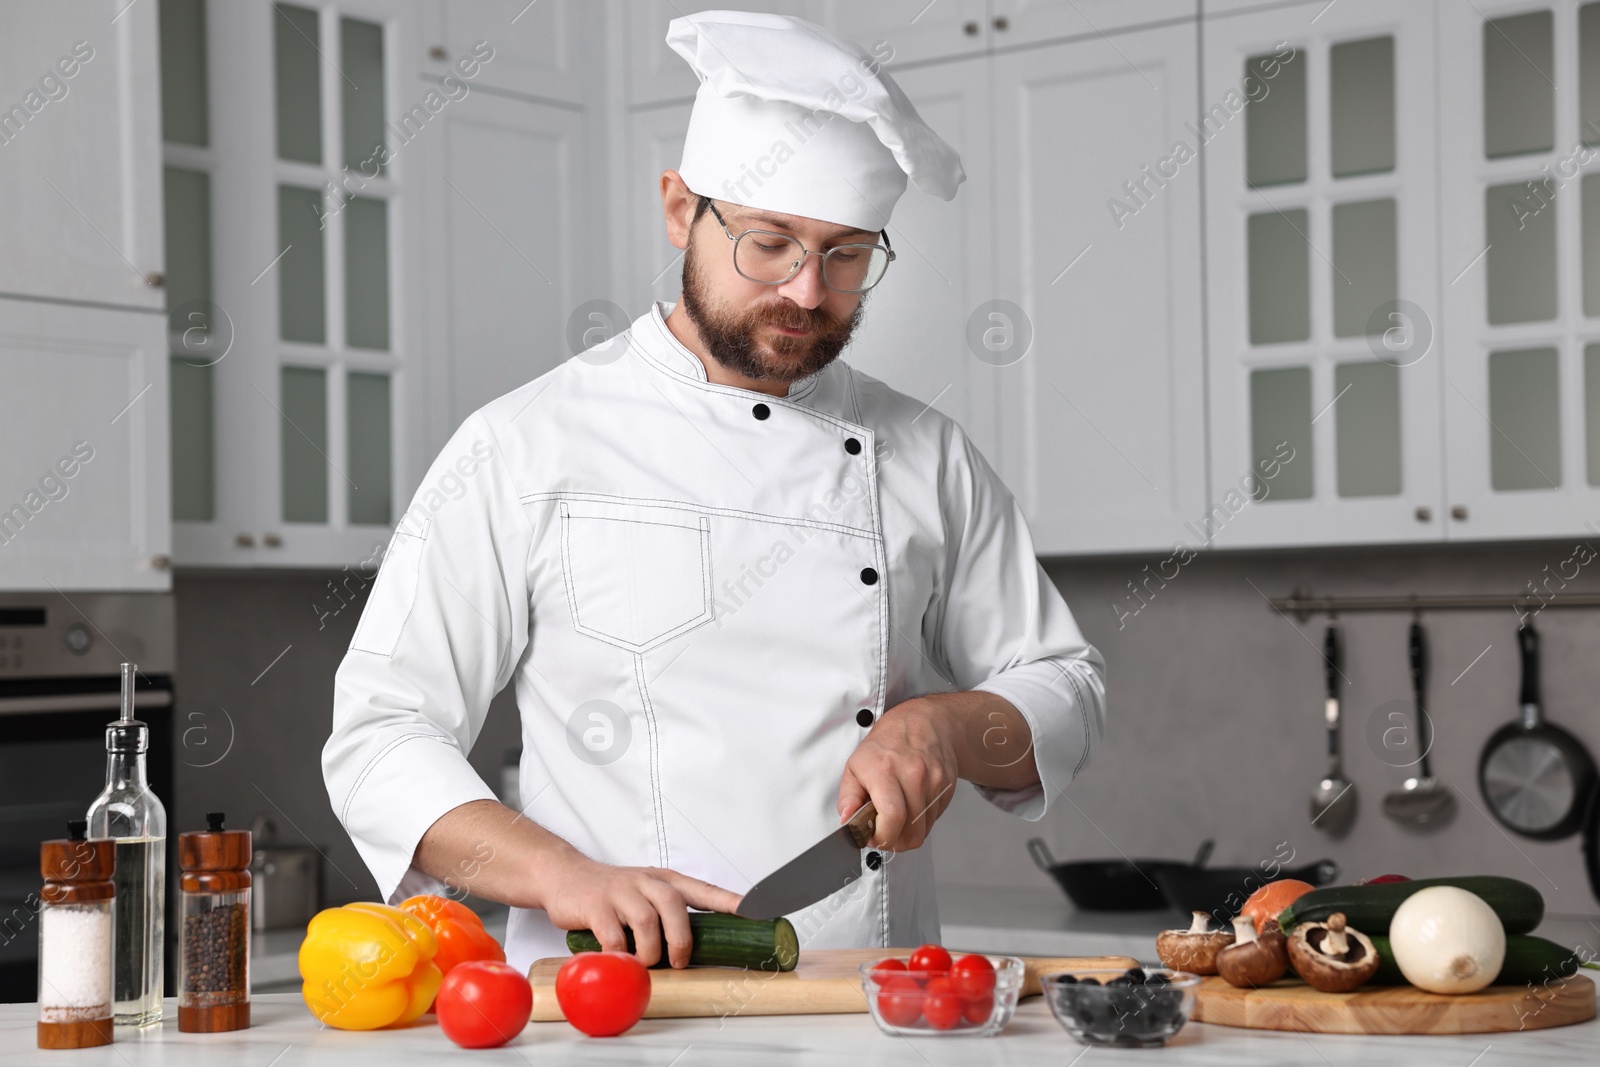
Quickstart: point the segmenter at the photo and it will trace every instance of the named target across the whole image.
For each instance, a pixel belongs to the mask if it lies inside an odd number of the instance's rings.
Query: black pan
[[[1600,783],[1591,788],[1583,834],[1582,847],[1586,870],[1592,894],[1600,902]]]
[[[1579,831],[1596,777],[1595,762],[1580,742],[1568,731],[1544,721],[1540,698],[1538,637],[1530,621],[1518,630],[1522,664],[1521,718],[1498,729],[1485,745],[1478,771],[1480,789],[1493,815],[1508,828],[1532,839],[1553,840],[1567,837]]]
[[[1038,866],[1055,879],[1075,906],[1082,910],[1101,911],[1145,911],[1166,910],[1169,906],[1160,885],[1159,871],[1203,867],[1215,843],[1209,840],[1202,843],[1192,864],[1167,860],[1105,860],[1056,862],[1042,838],[1033,838],[1028,841],[1028,850]]]
[[[1270,876],[1259,866],[1198,869],[1190,868],[1170,869],[1157,874],[1156,879],[1162,886],[1171,908],[1183,912],[1201,911],[1211,914],[1214,923],[1225,924],[1235,916],[1251,893],[1270,880],[1295,879],[1320,887],[1331,884],[1339,875],[1338,865],[1329,858],[1299,868],[1281,868]]]

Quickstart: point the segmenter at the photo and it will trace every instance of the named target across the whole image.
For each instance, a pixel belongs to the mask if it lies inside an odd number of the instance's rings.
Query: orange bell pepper
[[[460,902],[436,895],[419,895],[407,899],[398,906],[428,926],[435,936],[439,947],[433,961],[445,976],[460,963],[485,960],[504,962],[506,957],[503,948],[486,930],[480,917]]]
[[[423,1015],[432,1004],[443,977],[433,960],[440,946],[431,929],[412,914],[387,905],[359,901],[342,907],[326,909],[313,918],[297,955],[304,999],[315,1018],[329,1026],[350,1031],[405,1026]]]

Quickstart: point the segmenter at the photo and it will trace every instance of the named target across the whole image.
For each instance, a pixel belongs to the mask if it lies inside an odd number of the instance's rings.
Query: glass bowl
[[[1128,1047],[1161,1046],[1184,1026],[1192,1012],[1200,976],[1162,968],[1125,970],[1091,970],[1049,973],[1041,976],[1041,987],[1050,1009],[1062,1026],[1079,1041],[1090,1046]]]
[[[859,966],[860,978],[871,1016],[882,1031],[894,1036],[988,1036],[1000,1032],[1012,1019],[1024,978],[1025,966],[1020,958],[1009,956],[985,955],[995,970],[995,989],[990,996],[967,1002],[941,989],[928,989],[928,980],[908,971],[876,971],[885,959],[897,959],[904,964],[908,958],[888,956]]]

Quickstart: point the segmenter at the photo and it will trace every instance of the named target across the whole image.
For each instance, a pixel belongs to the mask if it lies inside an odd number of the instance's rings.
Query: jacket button
[[[876,851],[870,851],[865,858],[866,865],[872,870],[876,871],[882,866],[882,858],[880,853]]]
[[[869,709],[861,709],[856,716],[857,723],[863,728],[871,726],[874,721],[874,713]]]
[[[875,584],[878,580],[878,574],[875,569],[869,567],[863,569],[860,573],[860,578],[863,583],[869,585]]]
[[[765,420],[769,418],[770,414],[770,407],[764,403],[756,403],[752,409],[752,413],[755,419],[760,420]]]
[[[847,439],[844,446],[848,454],[855,455],[860,453],[862,449],[861,442],[857,439],[852,437]]]

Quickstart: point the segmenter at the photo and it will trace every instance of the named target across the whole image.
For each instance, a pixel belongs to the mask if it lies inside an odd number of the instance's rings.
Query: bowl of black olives
[[[1127,970],[1094,970],[1049,973],[1041,976],[1042,990],[1052,1013],[1068,1032],[1087,1045],[1134,1048],[1160,1046],[1183,1027],[1192,1013],[1199,976],[1166,968],[1134,968]]]

